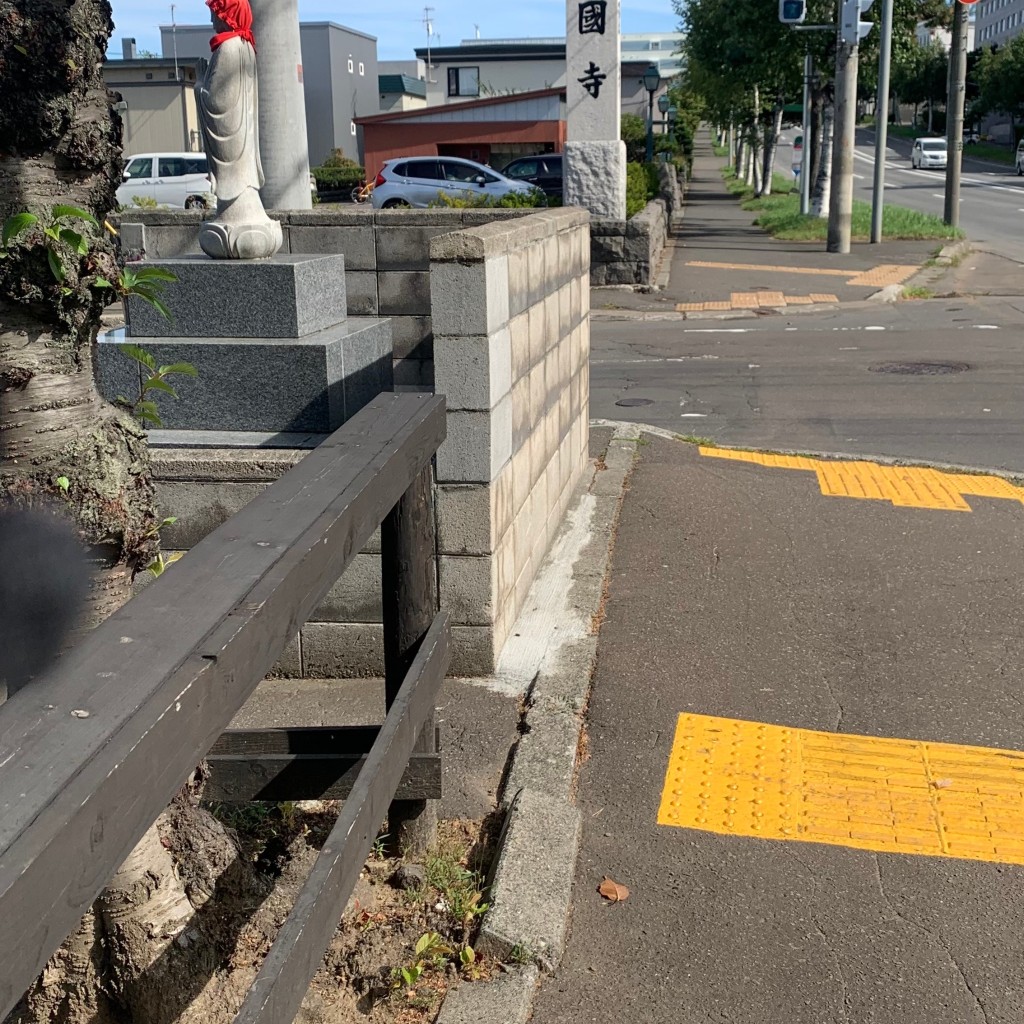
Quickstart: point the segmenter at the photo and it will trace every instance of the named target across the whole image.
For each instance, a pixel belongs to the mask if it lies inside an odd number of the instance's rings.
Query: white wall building
[[[1024,0],[985,0],[985,3],[976,4],[974,14],[976,46],[988,48],[995,45],[1001,47],[1024,30]]]
[[[493,40],[471,39],[452,47],[416,48],[417,58],[427,63],[427,105],[432,106],[550,88],[564,88],[566,84],[566,46],[564,37]],[[621,39],[622,83],[622,111],[641,114],[646,112],[647,95],[639,80],[650,63],[658,64],[666,89],[669,79],[681,70],[680,50],[684,35],[677,33],[650,33],[646,34],[622,34]]]

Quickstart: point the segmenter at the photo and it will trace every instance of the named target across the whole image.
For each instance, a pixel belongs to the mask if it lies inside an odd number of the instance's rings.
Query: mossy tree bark
[[[96,286],[98,275],[113,281],[118,273],[116,252],[103,233],[77,225],[89,242],[85,256],[66,245],[56,247],[66,278],[60,283],[51,268],[39,225],[18,237],[0,260],[0,502],[68,517],[92,556],[92,591],[81,627],[97,624],[129,598],[132,575],[148,562],[157,547],[157,522],[144,432],[130,416],[102,400],[93,379],[93,348],[110,290]],[[21,1021],[159,1022],[185,1019],[213,973],[212,955],[194,956],[212,937],[194,918],[226,866],[236,859],[235,847],[217,824],[197,810],[187,790],[148,832],[73,936],[64,945],[10,1019]],[[113,24],[108,0],[0,0],[0,222],[23,210],[38,215],[43,223],[61,203],[89,211],[101,224],[112,208],[121,169],[121,127],[100,73]],[[195,1019],[216,1020],[220,1015],[207,1005]]]

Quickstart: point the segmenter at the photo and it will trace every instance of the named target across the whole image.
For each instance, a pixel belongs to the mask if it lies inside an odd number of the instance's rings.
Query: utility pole
[[[832,181],[827,238],[827,251],[844,254],[850,252],[850,242],[853,194],[853,165],[856,121],[859,42],[873,27],[873,23],[860,21],[860,15],[869,9],[874,0],[841,0],[836,65],[836,111],[833,148]]]
[[[810,211],[812,131],[811,118],[811,81],[813,73],[813,59],[808,49],[805,53],[804,66],[802,130],[803,134],[803,146],[801,156],[800,209],[801,215],[808,215]]]
[[[958,0],[953,5],[954,9],[947,100],[947,148],[948,152],[945,183],[944,222],[956,228],[959,222],[960,188],[967,59],[966,44],[969,7]]]
[[[832,168],[832,183],[827,234],[827,251],[842,254],[850,252],[853,187],[853,173],[858,67],[858,43],[840,38],[837,48],[835,85],[836,99]]]
[[[872,213],[870,243],[881,243],[884,204],[885,158],[887,146],[892,24],[894,0],[883,0],[881,30],[878,81],[875,108],[876,131]]]

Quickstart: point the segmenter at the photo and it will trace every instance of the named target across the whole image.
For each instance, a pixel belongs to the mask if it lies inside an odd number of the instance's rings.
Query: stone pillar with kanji
[[[564,191],[566,204],[585,207],[596,217],[624,220],[626,216],[626,148],[620,137],[621,91],[620,53],[620,0],[567,0],[567,138],[564,157]]]

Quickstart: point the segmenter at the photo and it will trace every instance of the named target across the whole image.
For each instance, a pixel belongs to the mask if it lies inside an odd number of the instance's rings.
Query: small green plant
[[[529,947],[521,944],[516,944],[511,949],[507,958],[507,962],[519,965],[526,965],[531,963],[535,960],[535,955]]]
[[[909,286],[903,288],[901,297],[906,300],[917,300],[930,299],[935,297],[935,292],[926,287],[918,286]]]
[[[413,959],[409,964],[395,969],[392,974],[394,988],[403,985],[409,992],[413,989],[428,968],[443,969],[454,952],[438,932],[426,932],[418,939],[413,949]]]
[[[159,207],[158,201],[154,197],[148,196],[136,195],[132,197],[132,206],[136,208],[149,209],[155,209]]]
[[[99,224],[95,217],[86,211],[70,205],[58,204],[51,209],[48,220],[44,221],[34,214],[26,212],[17,213],[6,220],[2,232],[3,251],[0,258],[8,256],[7,248],[30,228],[39,227],[51,272],[58,283],[63,284],[67,277],[65,247],[81,258],[89,254],[89,242],[85,234],[70,226],[79,221],[98,230]]]
[[[119,395],[116,402],[127,409],[143,423],[161,427],[162,423],[156,402],[146,396],[153,392],[164,393],[175,399],[178,397],[176,390],[167,381],[168,377],[176,375],[194,377],[198,375],[194,366],[186,362],[158,366],[153,355],[137,345],[126,343],[119,346],[122,353],[129,358],[137,362],[149,371],[149,377],[141,385],[139,397],[133,401]]]
[[[68,493],[70,486],[70,481],[68,477],[64,476],[61,476],[56,478],[55,482],[62,493]]]

